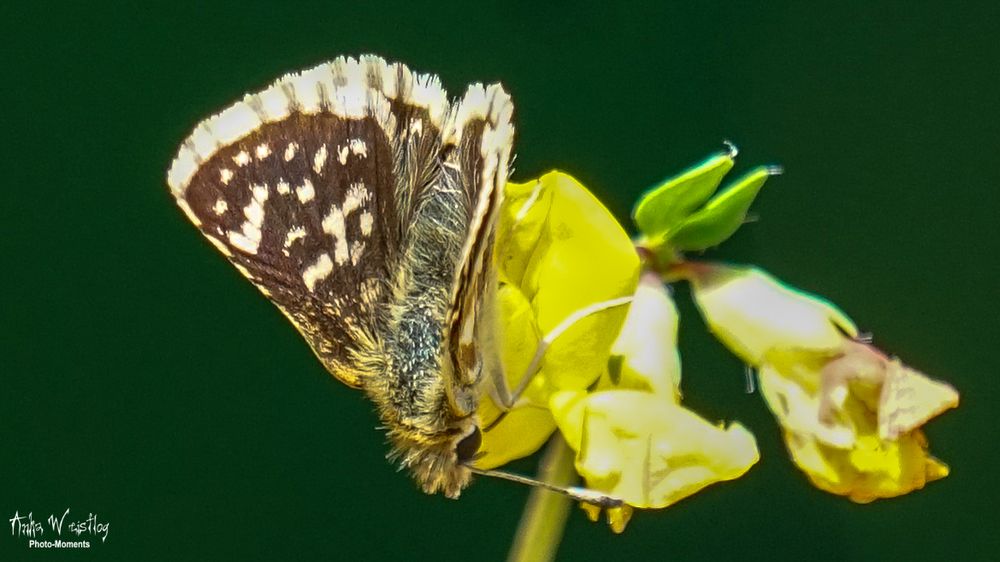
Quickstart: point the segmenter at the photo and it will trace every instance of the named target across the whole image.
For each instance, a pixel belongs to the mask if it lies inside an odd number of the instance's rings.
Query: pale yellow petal
[[[767,361],[758,369],[757,377],[761,393],[768,406],[786,431],[799,435],[806,435],[824,445],[835,448],[847,449],[855,445],[856,431],[850,420],[840,415],[824,422],[820,416],[822,398],[820,393],[821,371],[833,355],[802,350],[774,349],[767,356]]]
[[[765,272],[756,268],[698,264],[689,267],[695,301],[713,333],[732,351],[750,365],[759,365],[768,351],[777,346],[816,349],[838,348],[845,334],[852,337],[857,334],[855,326],[840,310],[824,299],[790,288]]]
[[[879,435],[884,439],[896,439],[901,435],[921,426],[934,417],[947,410],[958,406],[959,398],[958,392],[951,386],[946,383],[936,381],[917,371],[906,367],[897,360],[890,363],[881,392],[879,412]]]
[[[669,397],[675,402],[680,402],[681,364],[677,346],[678,314],[669,290],[656,274],[649,273],[642,278],[637,288],[620,334],[612,347],[608,377],[603,377],[597,389],[621,389],[644,390]]]
[[[623,499],[632,507],[661,508],[676,502],[715,482],[738,478],[760,459],[753,436],[737,423],[724,428],[712,424],[686,409],[673,403],[667,397],[646,392],[619,390],[572,395],[563,392],[553,397],[553,413],[567,441],[577,452],[577,469],[585,478],[589,487]]]
[[[509,412],[503,413],[493,399],[503,396],[494,385],[496,373],[488,373],[478,414],[485,431],[478,467],[500,466],[508,461],[532,453],[545,442],[556,426],[547,409],[549,396],[555,389],[588,387],[605,371],[611,346],[619,331],[628,306],[611,306],[592,314],[580,314],[596,303],[629,295],[634,291],[639,261],[628,237],[606,209],[582,186],[564,173],[552,172],[533,182],[508,184],[497,236],[495,262],[499,270],[498,309],[500,360],[508,391],[514,392],[528,376],[530,381]]]
[[[518,407],[506,414],[502,421],[483,433],[483,440],[480,450],[480,455],[475,464],[479,468],[488,469],[501,466],[513,460],[533,454],[546,443],[556,427],[553,417],[547,409],[533,406]],[[484,427],[490,427],[485,420],[491,418],[484,418]]]
[[[604,206],[576,180],[561,172],[552,172],[541,177],[543,189],[552,191],[551,203],[535,249],[526,267],[520,287],[533,306],[540,331],[547,334],[576,312],[594,304],[632,295],[637,283],[639,261],[630,240],[622,228]],[[546,351],[542,374],[553,389],[586,388],[604,372],[611,346],[618,334],[627,310],[626,306],[617,306],[588,316],[575,323],[557,338]]]
[[[842,347],[840,352],[776,349],[767,353],[758,377],[762,394],[782,427],[786,445],[794,462],[817,487],[860,503],[906,494],[948,474],[948,467],[928,454],[926,438],[918,428],[928,418],[957,402],[957,393],[948,385],[936,382],[891,360],[867,345],[851,342]],[[894,428],[895,434],[887,438],[887,427]]]

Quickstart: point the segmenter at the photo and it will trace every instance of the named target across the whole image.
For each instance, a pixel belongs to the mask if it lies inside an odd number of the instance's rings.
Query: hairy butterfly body
[[[476,410],[483,380],[500,372],[494,336],[492,244],[513,141],[512,103],[500,85],[471,85],[461,99],[452,104],[435,76],[417,74],[373,55],[358,58],[340,58],[301,73],[289,75],[199,124],[180,148],[166,178],[179,206],[212,244],[290,319],[331,374],[346,384],[363,389],[374,402],[393,445],[392,455],[409,468],[424,490],[456,497],[471,478],[466,463],[478,450],[480,433]]]

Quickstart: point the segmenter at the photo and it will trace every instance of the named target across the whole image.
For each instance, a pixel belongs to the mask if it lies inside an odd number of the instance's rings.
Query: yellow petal
[[[626,504],[619,507],[611,508],[606,509],[608,526],[616,533],[620,534],[624,531],[634,511],[631,506]],[[599,507],[591,504],[581,503],[580,506],[592,522],[598,522],[602,509]]]
[[[839,347],[845,333],[852,337],[856,335],[856,328],[846,315],[826,300],[788,287],[758,268],[698,264],[687,267],[686,274],[692,283],[696,303],[713,333],[732,351],[748,364],[759,365],[767,351],[776,346],[817,349],[834,348]]]
[[[551,181],[543,185],[543,178],[547,178],[551,173],[541,178],[523,183],[508,182],[505,187],[503,204],[497,229],[495,259],[499,272],[501,282],[523,288],[523,281],[526,269],[540,238],[552,204],[552,196],[554,191],[551,187]]]
[[[552,412],[567,441],[577,452],[576,464],[578,472],[586,478],[588,487],[621,498],[630,506],[642,508],[663,508],[715,482],[738,478],[760,459],[753,436],[738,423],[723,428],[712,424],[688,410],[673,403],[665,396],[630,390],[611,390],[588,394],[570,391],[554,394],[552,400]]]
[[[474,462],[478,468],[487,469],[496,468],[516,459],[531,455],[547,442],[556,427],[553,417],[546,408],[531,406],[522,406],[514,409],[507,413],[501,422],[483,433],[483,440],[480,450],[481,456]]]
[[[957,391],[951,386],[943,382],[932,380],[922,373],[906,367],[898,361],[892,361],[887,371],[880,398],[879,419],[879,436],[884,439],[894,439],[903,434],[921,426],[930,419],[951,408],[957,407],[959,399]]]
[[[501,336],[499,343],[501,354],[501,361],[508,388],[512,390],[519,385],[529,366],[544,336],[538,327],[533,307],[524,294],[516,286],[504,284],[499,287],[497,300],[498,312],[502,319]],[[543,381],[537,379],[522,398],[542,407],[547,407],[548,396],[539,394],[544,387]]]
[[[584,430],[585,401],[588,395],[585,391],[576,390],[554,392],[551,396],[549,402],[549,409],[557,421],[561,433],[569,446],[576,451],[580,451]]]
[[[607,511],[607,520],[609,525],[613,532],[617,534],[622,534],[631,518],[633,512],[633,508],[627,504],[613,508],[609,508]]]
[[[602,377],[597,390],[622,389],[643,390],[669,397],[675,402],[680,402],[681,365],[677,345],[678,314],[669,290],[656,274],[646,273],[640,281],[620,334],[614,344],[607,377]]]
[[[856,438],[856,432],[851,420],[841,416],[821,422],[820,415],[822,397],[821,390],[821,372],[828,362],[838,356],[832,352],[776,348],[767,354],[766,359],[758,371],[758,380],[761,392],[767,404],[783,428],[798,435],[807,435],[818,443],[833,448],[847,449],[853,446]],[[841,396],[834,396],[831,400],[841,402]]]
[[[840,351],[774,349],[767,353],[759,374],[761,392],[782,427],[786,445],[794,462],[817,487],[861,503],[906,494],[948,474],[948,467],[928,454],[926,438],[918,428],[927,419],[957,402],[957,393],[948,385],[936,382],[887,358],[869,346],[846,340]]]
[[[591,504],[585,503],[581,503],[580,506],[587,516],[591,522],[596,522],[599,520],[602,509],[601,507]]]
[[[500,423],[492,425],[503,413],[488,393],[482,398],[478,412],[483,427],[488,428],[484,433],[476,466],[486,469],[498,467],[512,460],[532,454],[544,444],[555,429],[555,423],[547,408],[547,396],[537,401],[539,382],[526,391],[522,405],[508,412]],[[525,372],[542,337],[537,328],[531,306],[519,289],[510,285],[502,285],[498,291],[497,298],[498,312],[505,322],[504,336],[500,341],[501,361],[509,388],[514,389],[520,381],[520,374]]]
[[[576,181],[562,173],[552,172],[535,181],[522,184],[508,183],[497,236],[495,258],[500,280],[497,296],[501,361],[509,390],[519,387],[544,337],[549,339],[538,371],[516,405],[500,419],[501,411],[488,394],[481,399],[478,414],[485,428],[499,421],[485,433],[477,466],[489,469],[534,452],[546,441],[556,426],[547,409],[549,396],[554,389],[586,387],[605,371],[611,346],[623,322],[628,307],[619,306],[586,315],[553,338],[553,330],[577,312],[596,303],[630,295],[635,289],[639,261],[627,235],[604,207]]]
[[[896,497],[922,488],[929,482],[942,478],[948,474],[948,467],[927,454],[927,444],[925,436],[918,430],[905,435],[897,441],[884,441],[871,434],[858,439],[858,446],[850,450],[842,450],[819,446],[818,450],[829,470],[836,475],[832,478],[822,472],[806,471],[813,484],[822,489],[832,493],[846,496],[856,503],[868,503],[877,499]],[[788,444],[797,465],[800,459],[798,451]]]
[[[512,186],[520,197],[513,197],[501,216],[502,234],[511,233],[498,239],[497,248],[502,278],[519,279],[518,286],[532,306],[539,330],[546,335],[574,313],[594,304],[630,295],[634,292],[637,280],[639,261],[630,239],[604,206],[572,177],[560,172],[551,172],[541,177],[537,195],[523,195],[524,185]],[[539,377],[553,389],[583,388],[591,384],[604,371],[611,345],[617,336],[626,313],[626,307],[615,307],[587,316],[574,324],[555,340],[547,350]],[[522,223],[530,236],[521,239]]]

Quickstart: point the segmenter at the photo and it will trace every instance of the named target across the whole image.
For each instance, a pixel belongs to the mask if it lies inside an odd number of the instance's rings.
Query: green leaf
[[[642,196],[633,208],[633,220],[642,234],[653,240],[662,239],[667,233],[675,228],[692,212],[706,201],[713,194],[725,175],[734,165],[735,150],[729,152],[716,154],[697,165],[674,177],[668,179]]]
[[[683,222],[669,237],[667,244],[672,250],[693,251],[703,250],[717,245],[729,238],[744,222],[748,209],[769,176],[779,173],[778,169],[771,167],[760,167],[745,175],[714,197],[701,209],[687,217]]]

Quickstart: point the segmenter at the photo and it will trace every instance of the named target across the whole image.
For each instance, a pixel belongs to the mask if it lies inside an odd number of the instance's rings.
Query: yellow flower
[[[497,236],[502,362],[510,389],[517,388],[525,374],[538,370],[514,407],[503,414],[490,397],[484,399],[478,413],[487,429],[477,467],[492,468],[536,451],[557,427],[576,452],[576,467],[590,489],[622,499],[626,504],[607,513],[613,529],[622,532],[633,508],[663,508],[712,483],[739,477],[757,461],[758,453],[752,435],[737,423],[726,428],[714,425],[679,405],[680,362],[676,347],[677,314],[668,292],[657,275],[648,276],[637,289],[639,261],[631,241],[606,209],[572,177],[554,171],[533,182],[508,185]],[[601,510],[585,505],[594,518]]]
[[[948,467],[927,453],[927,440],[919,428],[931,418],[958,404],[958,394],[951,386],[933,380],[866,345],[850,338],[857,334],[852,322],[831,303],[791,289],[758,269],[700,264],[687,266],[683,272],[692,283],[697,304],[713,332],[736,354],[757,369],[762,395],[782,427],[786,445],[794,462],[817,487],[861,503],[906,494],[948,474]]]
[[[635,390],[609,390],[590,393],[579,391],[563,391],[552,395],[552,408],[564,437],[577,454],[576,463],[578,472],[584,476],[589,488],[620,498],[631,506],[641,508],[664,508],[715,482],[734,479],[745,473],[759,458],[753,436],[737,422],[726,428],[714,425],[664,396]]]
[[[958,404],[958,393],[947,384],[935,381],[893,359],[887,358],[868,345],[846,340],[839,351],[823,351],[775,348],[768,352],[759,372],[761,392],[782,427],[786,444],[794,461],[817,487],[860,503],[906,494],[948,474],[948,467],[928,454],[926,438],[920,428],[929,419]]]
[[[540,345],[545,345],[539,368],[517,405],[485,433],[477,466],[489,469],[532,453],[547,441],[556,426],[548,407],[549,395],[563,389],[585,389],[601,376],[627,310],[625,306],[611,306],[572,320],[579,311],[631,295],[635,291],[639,262],[629,237],[601,203],[572,177],[560,172],[549,172],[537,180],[520,184],[508,183],[498,228],[495,258],[499,272],[498,303],[501,321],[501,357],[509,389],[516,389],[526,375]],[[486,428],[502,414],[491,398],[482,400],[478,413]]]
[[[681,365],[677,348],[678,316],[673,300],[657,274],[646,271],[639,283],[623,327],[613,346],[607,376],[601,379],[598,390],[620,388],[642,390],[671,397],[675,403],[680,401]]]
[[[592,391],[566,390],[552,395],[550,405],[563,436],[576,452],[576,470],[584,476],[588,487],[625,500],[626,507],[609,510],[608,517],[613,530],[621,533],[631,514],[631,508],[664,508],[716,482],[738,478],[757,462],[759,456],[753,436],[737,422],[727,427],[710,423],[679,404],[680,364],[676,349],[677,316],[673,301],[657,275],[646,275],[641,282],[614,350],[623,354],[621,361],[611,361],[608,373]],[[584,506],[596,521],[599,510],[592,506]]]

